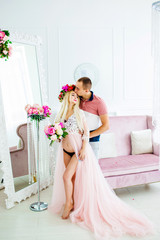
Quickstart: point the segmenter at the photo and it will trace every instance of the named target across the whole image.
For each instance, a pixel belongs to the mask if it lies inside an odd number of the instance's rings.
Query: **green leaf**
[[[67,132],[64,132],[62,136],[65,138],[68,134]]]
[[[2,30],[5,34],[5,35],[9,37],[10,35],[10,34],[8,30]]]

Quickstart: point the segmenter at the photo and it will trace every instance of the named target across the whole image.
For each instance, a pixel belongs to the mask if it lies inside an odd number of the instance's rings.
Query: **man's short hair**
[[[90,90],[92,86],[92,84],[91,80],[87,77],[83,77],[79,79],[78,78],[78,82],[82,82],[83,88],[83,89],[87,90],[85,89],[89,89]]]

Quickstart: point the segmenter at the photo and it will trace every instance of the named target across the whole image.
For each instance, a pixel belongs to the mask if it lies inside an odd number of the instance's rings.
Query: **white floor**
[[[29,208],[30,204],[37,201],[37,195],[35,195],[22,202],[11,209],[7,210],[5,207],[5,200],[6,196],[4,190],[0,190],[0,240],[63,240],[95,240],[94,235],[89,231],[81,228],[75,224],[72,224],[69,219],[67,220],[62,220],[60,216],[52,215],[47,211],[39,212],[32,212]],[[158,230],[160,223],[160,183],[152,183],[154,184],[137,186],[121,189],[116,190],[117,195],[127,203],[137,209],[144,213],[152,221],[156,224],[157,228],[157,234],[153,236],[149,236],[144,238],[139,238],[144,240],[160,240],[160,230]],[[50,187],[42,191],[40,195],[41,197],[41,201],[50,202],[52,191],[52,185]],[[130,237],[126,235],[121,238],[115,238],[118,240],[134,240],[138,239],[138,238]]]

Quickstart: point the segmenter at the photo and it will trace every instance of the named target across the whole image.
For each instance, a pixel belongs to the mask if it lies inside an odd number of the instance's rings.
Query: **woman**
[[[115,237],[123,235],[125,233],[136,236],[143,236],[155,232],[152,224],[146,217],[127,205],[118,198],[113,190],[109,186],[104,178],[91,147],[88,141],[89,137],[89,133],[83,111],[79,109],[79,99],[77,95],[74,91],[75,85],[70,86],[65,85],[59,96],[59,100],[62,101],[61,109],[56,119],[56,122],[63,121],[68,133],[67,138],[64,138],[60,144],[57,159],[54,182],[53,194],[51,203],[49,208],[52,212],[57,213],[61,212],[63,206],[64,206],[62,216],[63,219],[70,217],[71,221],[78,224],[83,227],[92,230],[97,238],[106,239],[110,236],[114,236]]]

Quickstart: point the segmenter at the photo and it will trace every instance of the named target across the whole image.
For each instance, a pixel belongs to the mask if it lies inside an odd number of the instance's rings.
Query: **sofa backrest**
[[[149,119],[149,117],[145,115],[146,116],[110,116],[109,119],[109,130],[104,133],[114,133],[115,135],[116,142],[117,156],[130,155],[131,153],[131,131],[135,131],[142,130],[149,128],[152,128],[148,125],[151,125],[151,116]]]

